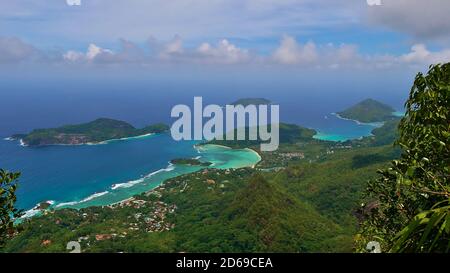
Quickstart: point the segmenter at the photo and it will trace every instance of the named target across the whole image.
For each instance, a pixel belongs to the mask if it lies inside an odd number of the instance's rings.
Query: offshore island
[[[93,144],[98,144],[107,141],[136,137],[165,132],[170,128],[166,125],[161,123],[152,125],[139,129],[136,128],[130,124],[123,121],[106,118],[100,118],[93,121],[86,123],[74,125],[67,125],[55,128],[45,129],[36,129],[28,134],[15,134],[9,139],[20,140],[23,145],[30,146],[57,145],[70,145]]]
[[[313,138],[317,131],[292,124],[280,124],[280,145],[278,150],[273,152],[259,152],[259,141],[212,141],[203,144],[218,144],[233,148],[220,150],[221,155],[239,150],[234,149],[252,149],[261,155],[255,167],[236,168],[223,161],[224,168],[209,168],[206,163],[194,158],[175,158],[170,163],[190,170],[179,175],[169,176],[149,190],[137,192],[131,197],[118,202],[93,206],[54,209],[50,204],[41,204],[39,209],[43,211],[42,216],[26,219],[23,224],[24,231],[14,236],[4,250],[11,252],[64,252],[67,240],[79,241],[84,252],[242,252],[248,251],[267,252],[352,252],[354,237],[363,214],[360,205],[367,180],[375,177],[377,170],[399,156],[399,150],[391,146],[396,136],[398,119],[392,119],[386,112],[379,116],[376,103],[360,111],[366,118],[355,117],[360,121],[383,121],[383,125],[373,130],[373,135],[343,142],[324,141]],[[208,145],[208,152],[223,146]],[[203,154],[205,161],[212,162],[208,154]],[[205,240],[205,235],[215,240]],[[118,188],[127,191],[134,188]]]
[[[373,99],[366,99],[355,105],[343,111],[336,113],[339,117],[346,119],[353,120],[357,121],[361,123],[366,123],[383,122],[389,120],[395,119],[397,117],[394,115],[395,111],[391,106],[382,103]]]

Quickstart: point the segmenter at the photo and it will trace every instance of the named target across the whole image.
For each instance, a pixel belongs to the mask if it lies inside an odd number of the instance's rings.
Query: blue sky
[[[450,61],[450,0],[380,0],[380,5],[369,5],[367,0],[148,0],[0,0],[0,66],[4,69],[17,65],[35,67],[45,65],[70,68],[84,66],[94,67],[132,65],[143,69],[160,65],[181,66],[193,66],[197,65],[278,67],[283,66],[312,69],[401,69],[405,68],[420,69],[432,63]]]

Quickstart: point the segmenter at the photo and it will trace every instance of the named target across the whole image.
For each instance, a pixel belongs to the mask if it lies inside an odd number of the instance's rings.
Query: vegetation
[[[212,164],[211,162],[203,162],[198,159],[192,158],[181,158],[177,159],[174,159],[170,161],[173,164],[185,165],[196,166],[208,166]]]
[[[25,221],[20,225],[23,231],[13,237],[2,251],[7,252],[66,252],[66,244],[70,241],[80,241],[82,252],[351,252],[355,250],[354,237],[358,230],[359,222],[367,217],[364,210],[359,210],[361,201],[369,204],[374,198],[362,196],[369,180],[376,178],[376,170],[385,168],[391,160],[398,158],[400,152],[388,143],[396,128],[387,122],[373,137],[342,143],[321,141],[313,138],[315,131],[295,125],[280,124],[280,148],[273,152],[260,152],[262,160],[256,167],[233,170],[220,170],[209,168],[167,180],[159,188],[114,205],[103,207],[91,207],[79,210],[68,209],[54,210],[48,206],[43,215]],[[249,147],[255,150],[259,147],[258,141],[213,141],[213,143],[239,148]],[[199,164],[198,160],[181,158],[172,160],[173,164]]]
[[[398,118],[392,118],[394,119],[385,122],[382,127],[378,128],[375,128],[371,133],[375,136],[373,145],[384,145],[394,143],[397,138],[398,140],[398,131],[397,129],[399,125],[400,119]]]
[[[449,185],[450,171],[450,64],[431,66],[427,75],[419,73],[416,77],[406,105],[406,114],[399,126],[399,138],[397,142],[402,149],[401,158],[392,162],[390,168],[381,170],[379,178],[370,182],[366,192],[371,201],[366,207],[366,217],[359,240],[363,246],[369,241],[379,241],[385,251],[400,252],[450,252],[450,189]]]
[[[372,99],[367,99],[341,112],[338,112],[339,116],[345,118],[359,121],[364,123],[379,122],[385,121],[389,120],[393,118],[393,113],[396,110],[387,105]]]
[[[284,144],[295,143],[301,141],[314,141],[313,137],[317,132],[314,130],[303,127],[293,124],[279,123],[279,138],[280,143]],[[258,150],[261,142],[258,136],[258,140],[226,140],[226,136],[222,136],[224,140],[214,140],[207,143],[212,144],[223,145],[235,148],[239,148],[254,147]],[[245,129],[247,137],[249,129],[247,126]],[[268,131],[272,130],[270,125],[269,125]],[[234,133],[237,135],[237,128]],[[248,137],[245,138],[248,139]]]
[[[244,99],[240,99],[230,104],[233,105],[241,105],[245,106],[252,105],[267,105],[271,103],[271,101],[263,98],[242,98]]]
[[[13,138],[20,139],[22,140],[24,144],[32,146],[58,144],[77,144],[96,143],[108,140],[139,136],[142,135],[152,133],[160,133],[168,130],[168,126],[163,124],[156,124],[141,129],[137,129],[125,122],[112,119],[100,118],[88,123],[73,125],[68,125],[56,128],[46,129],[37,129],[26,135],[18,134],[13,136]]]
[[[94,207],[78,210],[67,209],[46,211],[43,216],[33,218],[21,224],[24,230],[7,244],[4,252],[65,252],[67,241],[80,241],[83,252],[350,252],[354,251],[353,238],[358,229],[358,209],[367,180],[375,177],[375,172],[397,156],[391,146],[369,147],[354,147],[308,139],[299,138],[291,143],[283,143],[277,152],[261,153],[264,162],[255,169],[250,168],[233,170],[207,169],[168,180],[159,188],[135,197],[128,205],[117,205],[100,208]],[[159,217],[164,208],[174,208],[174,212],[165,214],[163,221]]]
[[[17,188],[17,180],[21,174],[17,173],[11,173],[4,170],[0,168],[0,247],[3,246],[7,238],[11,236],[15,232],[14,221],[13,223],[14,218],[21,216],[22,212],[15,207],[16,197],[15,193]]]

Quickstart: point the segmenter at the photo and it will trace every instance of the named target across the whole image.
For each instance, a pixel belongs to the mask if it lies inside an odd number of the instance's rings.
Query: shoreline
[[[341,116],[337,113],[331,113],[331,115],[333,115],[342,120],[345,120],[354,122],[358,124],[359,125],[363,125],[375,127],[379,128],[380,127],[384,125],[385,121],[377,122],[373,122],[367,123],[363,122],[353,119],[346,118]]]
[[[248,148],[244,148],[241,150],[246,150],[251,152],[255,154],[258,158],[258,162],[256,162],[253,166],[252,164],[252,168],[255,168],[258,163],[262,161],[262,156],[256,151],[252,149],[247,147]],[[212,146],[224,148],[234,150],[233,148],[224,145],[216,144],[203,144],[198,146]]]
[[[315,139],[323,141],[338,142],[344,142],[349,140],[360,139],[367,137],[373,136],[372,132],[367,135],[361,136],[356,138],[352,137],[346,137],[345,135],[333,134],[329,134],[322,132],[318,129],[314,129],[317,133],[312,137]],[[356,123],[357,125],[364,126],[368,126],[373,127],[373,129],[382,127],[385,123],[385,121],[382,122],[378,122],[366,123],[356,120],[347,118],[341,116],[337,113],[333,112],[334,113],[329,113],[339,119]]]
[[[148,182],[148,179],[160,173],[166,172],[170,172],[176,169],[176,165],[169,162],[167,167],[154,171],[139,178],[120,183],[113,184],[103,191],[93,193],[79,200],[57,202],[53,200],[50,207],[48,209],[53,210],[66,209],[74,209],[78,210],[84,208],[75,206],[94,200],[99,197],[119,191],[123,193],[127,192],[126,188],[131,188],[144,182]],[[38,209],[38,205],[44,202],[38,202],[33,208],[26,210],[24,215],[16,220],[19,221],[37,216],[42,215],[47,209]],[[114,202],[102,204],[87,204],[85,207],[99,207],[108,206],[122,202],[133,197],[135,194],[132,196],[127,196],[120,200],[115,200]],[[152,191],[160,187],[169,179],[174,178],[172,177],[166,178],[163,176],[161,181],[158,181],[156,186],[141,192],[141,194],[147,192]],[[257,155],[258,161],[252,165],[246,166],[245,167],[250,167],[254,168],[262,159],[258,153],[252,149],[248,148],[238,149],[244,151],[251,152]],[[176,172],[174,177],[178,177],[189,173],[193,173],[200,170],[208,168],[214,168],[214,164],[210,166],[201,167],[197,170],[178,173]],[[213,145],[215,146],[228,149],[233,149],[229,147],[220,145]],[[200,153],[206,152],[208,151],[199,151],[195,144],[193,148]],[[244,168],[244,167],[238,167],[235,169]],[[158,176],[156,179],[160,179]]]
[[[113,139],[104,140],[99,142],[90,142],[75,144],[69,144],[59,143],[51,144],[39,145],[31,146],[23,142],[23,139],[15,139],[11,137],[4,138],[3,140],[8,141],[19,141],[19,145],[23,147],[35,147],[56,146],[88,146],[105,145],[111,143],[109,142],[124,141],[145,138],[150,136],[157,135],[157,133],[147,133],[149,134],[140,135],[136,136]]]

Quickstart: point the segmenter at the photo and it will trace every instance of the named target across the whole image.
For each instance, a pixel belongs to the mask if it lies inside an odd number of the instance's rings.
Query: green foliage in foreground
[[[372,205],[367,220],[363,225],[361,241],[364,245],[367,241],[374,240],[381,241],[384,251],[401,252],[450,252],[450,119],[450,63],[448,64],[432,66],[426,76],[420,73],[416,76],[406,107],[407,111],[399,126],[400,136],[398,142],[403,151],[400,159],[393,162],[390,168],[380,171],[380,177],[369,184],[367,191],[368,196],[373,199]]]
[[[14,233],[15,229],[13,223],[13,219],[20,216],[22,212],[15,207],[16,197],[15,192],[17,188],[17,180],[21,174],[17,173],[11,173],[4,170],[0,168],[0,247],[2,247],[8,237]]]
[[[392,113],[395,111],[392,107],[372,99],[367,99],[343,111],[338,113],[341,117],[359,121],[367,123],[374,122],[380,122],[389,120],[394,117]]]
[[[13,238],[5,247],[4,252],[68,252],[65,248],[68,241],[80,241],[84,252],[351,252],[355,249],[353,244],[358,225],[358,207],[367,180],[374,177],[375,172],[396,156],[390,146],[368,148],[340,149],[333,154],[320,156],[321,160],[311,163],[307,160],[293,159],[287,162],[287,166],[277,171],[259,172],[254,169],[222,170],[210,169],[170,179],[153,192],[135,197],[150,202],[139,208],[128,207],[118,208],[88,208],[77,211],[66,209],[51,212],[23,223],[23,232]],[[148,233],[143,219],[155,215],[154,202],[163,202],[169,206],[176,205],[175,213],[168,215],[164,220],[175,226],[169,230]],[[118,234],[114,238],[103,240],[94,239],[97,234]],[[290,145],[289,151],[303,151],[303,146]],[[367,161],[363,156],[384,159],[376,161]]]

